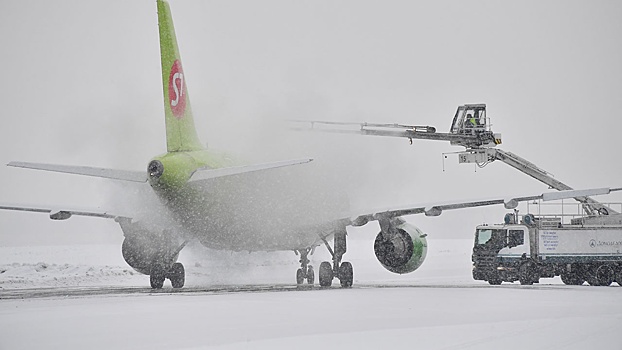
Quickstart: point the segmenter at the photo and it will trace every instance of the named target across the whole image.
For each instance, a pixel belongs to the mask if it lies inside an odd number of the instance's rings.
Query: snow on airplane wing
[[[617,191],[621,191],[622,188],[596,188],[598,189],[575,190],[548,192],[539,195],[527,196],[507,197],[503,199],[499,198],[443,204],[436,204],[424,206],[413,206],[409,208],[397,209],[390,209],[374,210],[367,214],[350,216],[350,224],[354,226],[361,226],[370,221],[423,213],[427,216],[437,216],[441,215],[443,211],[448,210],[478,207],[503,204],[506,209],[513,209],[517,207],[520,202],[536,200],[540,199],[544,201],[548,201],[573,198],[577,197],[602,195]]]

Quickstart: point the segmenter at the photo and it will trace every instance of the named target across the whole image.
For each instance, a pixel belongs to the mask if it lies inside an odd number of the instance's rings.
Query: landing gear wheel
[[[325,261],[320,264],[319,273],[319,282],[321,287],[329,287],[332,285],[333,275],[333,271],[330,263]]]
[[[297,285],[302,285],[304,282],[304,278],[305,280],[304,274],[302,270],[303,269],[298,269],[296,273],[296,279]]]
[[[306,280],[309,285],[313,285],[315,278],[315,274],[312,266],[307,264],[311,263],[307,256],[313,251],[310,247],[305,249],[297,250],[296,253],[300,253],[300,260],[301,268],[297,270],[296,275],[296,281],[298,286],[301,286]]]
[[[307,282],[309,285],[313,285],[315,280],[315,275],[314,270],[312,266],[308,266],[307,275]]]
[[[352,286],[353,282],[353,269],[351,263],[347,262],[343,262],[340,267],[339,270],[339,277],[342,288],[349,288]]]
[[[185,283],[185,270],[183,264],[176,262],[178,263],[174,263],[170,271],[169,272],[168,277],[170,280],[173,288],[177,289],[183,287]]]
[[[161,289],[163,286],[166,276],[164,268],[160,265],[159,264],[155,264],[151,267],[150,274],[150,284],[152,289]]]

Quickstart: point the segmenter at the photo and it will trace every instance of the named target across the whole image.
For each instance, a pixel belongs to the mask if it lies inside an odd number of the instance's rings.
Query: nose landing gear
[[[306,249],[297,251],[301,257],[300,261],[301,265],[301,268],[297,270],[296,277],[297,285],[303,285],[305,280],[306,280],[309,285],[314,285],[315,275],[312,265],[308,265],[310,261],[308,258],[308,255],[312,249],[308,248]]]

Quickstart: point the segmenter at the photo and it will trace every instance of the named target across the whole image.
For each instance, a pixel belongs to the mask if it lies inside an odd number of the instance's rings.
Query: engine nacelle
[[[158,232],[147,227],[139,222],[132,222],[128,219],[121,219],[119,223],[124,233],[125,238],[122,245],[122,255],[127,264],[137,271],[143,274],[150,275],[153,263],[163,264],[166,270],[177,260],[179,252],[174,249],[180,245],[175,240],[175,238],[165,232]]]
[[[393,218],[390,222],[389,232],[385,233],[381,232],[377,235],[374,246],[375,255],[382,266],[393,273],[402,274],[409,273],[414,271],[422,265],[427,253],[427,243],[426,236],[421,230],[414,226],[407,223],[402,218]]]

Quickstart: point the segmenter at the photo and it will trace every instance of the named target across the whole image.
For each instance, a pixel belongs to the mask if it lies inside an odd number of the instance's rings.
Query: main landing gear
[[[162,289],[165,279],[169,279],[173,288],[178,289],[183,287],[185,283],[185,271],[184,267],[182,263],[176,262],[172,266],[168,271],[160,264],[154,264],[151,270],[150,275],[150,282],[151,288],[156,289]]]
[[[151,265],[150,274],[150,284],[153,289],[159,289],[163,288],[164,280],[169,279],[173,288],[178,289],[183,287],[185,283],[185,269],[182,263],[178,262],[175,262],[181,250],[187,245],[188,241],[185,241],[173,252],[162,250],[154,258]]]
[[[334,234],[334,251],[324,237],[321,238],[333,258],[332,264],[327,261],[321,262],[319,270],[319,282],[321,287],[330,287],[334,278],[338,278],[342,287],[347,288],[351,287],[353,283],[353,271],[352,264],[348,262],[341,262],[343,256],[347,250],[346,238],[347,232],[344,228]],[[302,285],[306,282],[310,285],[313,285],[315,277],[314,269],[309,263],[308,256],[312,249],[309,248],[295,251],[300,254],[301,268],[297,270],[296,279],[298,287]]]
[[[321,287],[330,287],[334,278],[338,278],[342,287],[347,288],[351,287],[353,283],[353,268],[351,263],[347,262],[341,262],[343,256],[347,250],[346,236],[347,234],[345,228],[343,230],[339,231],[334,234],[334,251],[323,237],[322,239],[333,258],[333,262],[332,267],[330,262],[325,261],[320,264],[319,275],[319,282]]]
[[[133,222],[128,218],[120,217],[115,220],[121,225],[125,238],[123,242],[121,251],[124,259],[132,268],[141,273],[150,276],[150,284],[152,289],[161,289],[166,279],[170,280],[173,288],[182,288],[185,283],[185,270],[183,265],[177,262],[180,251],[190,242],[186,240],[180,244],[179,237],[172,232],[168,230],[157,232],[151,227],[141,222]]]

